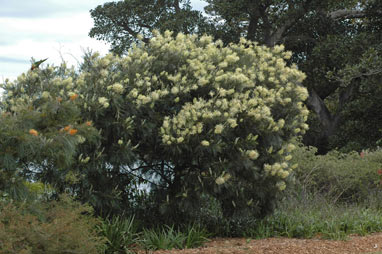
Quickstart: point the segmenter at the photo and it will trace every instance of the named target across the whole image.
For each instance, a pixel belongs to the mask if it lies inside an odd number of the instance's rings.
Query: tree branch
[[[308,0],[301,8],[293,10],[291,11],[295,11],[295,12],[294,16],[293,14],[284,21],[282,26],[281,26],[275,31],[272,34],[266,42],[266,46],[273,47],[276,43],[280,42],[283,35],[285,31],[289,29],[301,18],[308,12],[308,8],[311,1],[312,0]]]
[[[180,13],[180,11],[179,0],[175,0],[174,2],[174,6],[176,14]]]
[[[255,38],[255,34],[258,27],[260,15],[259,9],[255,7],[254,12],[253,14],[250,14],[250,19],[247,32],[247,39],[252,40],[256,39]]]
[[[270,39],[272,31],[272,26],[268,18],[266,11],[269,6],[259,6],[259,13],[262,19],[264,26],[265,33],[264,34],[264,38],[265,44],[269,46],[270,45],[266,42]]]
[[[128,25],[129,24],[118,22],[117,24],[120,26],[127,32],[132,36],[137,39],[139,33],[131,29]],[[150,39],[148,38],[143,38],[143,40],[141,40],[145,43],[148,43]]]
[[[323,101],[318,95],[314,89],[311,89],[310,94],[307,100],[307,104],[309,108],[313,110],[317,115],[319,117],[320,121],[324,128],[324,132],[326,137],[327,137],[333,134],[335,129],[334,123],[338,121],[332,121],[334,120],[330,112]]]
[[[341,19],[354,18],[362,18],[366,16],[366,14],[364,11],[360,10],[355,10],[341,9],[343,10],[338,10],[328,13],[328,17],[335,20]]]
[[[276,43],[280,41],[284,32],[288,29],[296,22],[297,18],[292,18],[294,19],[290,19],[286,20],[286,21],[283,26],[280,27],[274,32],[272,34],[266,42],[267,46],[273,47]]]

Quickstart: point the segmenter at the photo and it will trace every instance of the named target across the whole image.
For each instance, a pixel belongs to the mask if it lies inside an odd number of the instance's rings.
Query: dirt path
[[[243,238],[221,238],[213,239],[202,247],[196,249],[176,250],[163,250],[152,252],[154,254],[192,254],[196,253],[205,254],[282,254],[284,253],[303,254],[358,254],[363,253],[382,254],[382,233],[376,233],[365,237],[355,236],[350,237],[348,241],[340,241],[316,239],[299,239],[277,238],[273,238],[257,240],[247,240]]]

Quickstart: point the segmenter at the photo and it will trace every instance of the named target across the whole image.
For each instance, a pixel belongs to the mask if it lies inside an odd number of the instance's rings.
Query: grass
[[[341,240],[346,240],[349,235],[356,234],[361,236],[376,232],[382,232],[382,211],[374,208],[368,208],[362,205],[355,205],[349,206],[333,204],[329,204],[316,200],[312,200],[311,203],[297,204],[290,200],[285,200],[280,208],[276,210],[273,214],[258,222],[256,227],[248,230],[245,235],[252,238],[282,237],[299,238],[311,238],[319,236],[326,239]],[[315,201],[318,203],[313,203]]]
[[[133,253],[136,248],[148,250],[153,250],[166,249],[164,250],[177,249],[194,248],[200,246],[207,241],[210,234],[200,226],[195,224],[187,226],[183,230],[177,229],[173,226],[165,226],[161,228],[148,229],[144,229],[138,233],[137,224],[134,220],[134,217],[123,219],[117,217],[111,220],[106,220],[99,229],[100,234],[107,239],[107,248],[105,252],[106,254]]]

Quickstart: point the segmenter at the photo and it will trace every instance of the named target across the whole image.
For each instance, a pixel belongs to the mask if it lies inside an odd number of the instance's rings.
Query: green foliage
[[[43,70],[35,69],[19,76],[15,83],[7,81],[1,86],[5,89],[0,105],[0,151],[1,185],[2,190],[8,189],[9,179],[18,179],[26,176],[33,178],[34,174],[48,171],[54,169],[64,176],[75,159],[78,145],[85,140],[93,142],[97,136],[95,129],[80,121],[80,112],[75,102],[68,96],[63,101],[60,89],[57,85],[61,79],[62,85],[69,85],[71,78],[67,77],[73,74],[63,68],[49,67]],[[58,177],[51,177],[57,181],[63,181]],[[70,130],[64,130],[67,125]],[[65,83],[62,78],[66,78]]]
[[[331,147],[336,146],[345,152],[353,150],[361,151],[366,148],[374,149],[379,145],[377,141],[382,137],[381,129],[382,123],[382,119],[380,115],[380,110],[382,109],[382,105],[379,98],[382,96],[382,91],[380,83],[382,76],[382,47],[380,46],[372,47],[365,51],[357,63],[353,65],[348,65],[341,70],[337,78],[341,81],[342,86],[350,86],[354,85],[354,80],[358,80],[359,85],[356,92],[353,96],[352,101],[345,106],[344,111],[341,116],[343,120],[343,125],[341,125],[338,132],[333,138],[331,142]]]
[[[106,254],[111,253],[111,254],[124,253],[128,253],[138,241],[138,237],[139,235],[137,231],[137,226],[134,220],[134,217],[127,218],[125,219],[121,217],[115,217],[111,219],[107,219],[101,223],[98,229],[101,236],[105,237],[107,241],[107,245],[105,252]]]
[[[166,249],[164,250],[176,249],[193,248],[201,246],[206,241],[209,234],[203,229],[199,226],[194,225],[190,225],[186,228],[184,233],[179,230],[175,230],[173,226],[167,226],[160,229],[153,229],[149,230],[145,229],[143,232],[142,239],[140,243],[143,248],[147,250],[153,250]]]
[[[182,249],[185,240],[185,236],[181,232],[174,229],[174,227],[167,226],[162,229],[154,230],[144,230],[143,235],[143,240],[141,244],[145,249],[150,250],[166,249],[168,250],[176,248],[177,249]]]
[[[1,253],[50,254],[79,253],[103,253],[104,243],[104,239],[98,236],[95,227],[99,222],[91,216],[91,208],[87,206],[83,206],[76,203],[67,198],[62,196],[61,201],[30,203],[15,203],[2,201],[0,204],[0,245]]]
[[[206,230],[201,226],[197,224],[192,224],[194,225],[189,224],[185,230],[184,229],[185,235],[184,248],[194,248],[202,246],[209,239],[207,239],[210,235],[207,230]]]
[[[335,151],[330,152],[326,155],[315,155],[317,149],[310,147],[299,147],[294,153],[293,161],[299,165],[294,172],[294,176],[296,180],[296,186],[302,191],[310,193],[315,193],[323,195],[329,200],[349,203],[366,202],[373,196],[381,194],[378,171],[381,167],[382,157],[382,151],[379,149],[373,152],[365,152],[362,159],[359,153],[353,152],[346,154]]]
[[[0,118],[1,138],[0,146],[3,151],[0,155],[0,166],[2,170],[3,190],[11,188],[9,179],[19,179],[22,183],[24,178],[39,180],[45,183],[49,183],[59,192],[68,191],[80,193],[79,197],[85,201],[92,201],[95,208],[99,202],[83,190],[92,191],[92,186],[103,187],[100,181],[94,176],[88,177],[89,170],[102,163],[97,162],[101,155],[99,144],[99,132],[95,129],[91,120],[83,116],[81,110],[83,106],[78,103],[79,99],[77,91],[73,91],[73,81],[77,75],[73,69],[67,69],[64,63],[61,67],[48,67],[44,69],[35,69],[19,76],[15,82],[6,81],[2,86],[5,91],[0,106],[2,114]],[[118,196],[114,193],[101,192],[110,197]]]
[[[377,209],[366,208],[360,205],[350,206],[338,206],[332,203],[328,203],[315,199],[307,203],[301,203],[291,199],[287,199],[275,213],[256,223],[256,227],[248,228],[244,235],[253,238],[283,237],[296,238],[308,238],[320,237],[325,239],[344,240],[350,235],[356,234],[359,235],[365,235],[376,232],[382,231],[382,225],[381,221],[382,215],[381,211]]]
[[[317,148],[299,146],[293,153],[293,161],[299,165],[294,171],[290,180],[292,182],[274,213],[261,220],[256,220],[242,232],[247,237],[259,238],[278,237],[310,238],[317,237],[332,239],[345,239],[352,234],[364,235],[380,231],[382,226],[381,221],[382,194],[379,171],[382,155],[380,149],[372,152],[364,151],[361,155],[354,152],[346,154],[333,151],[325,155],[317,155]]]
[[[206,20],[200,12],[191,9],[190,2],[187,0],[174,1],[168,0],[157,1],[145,0],[126,0],[128,1],[109,2],[98,6],[89,12],[94,20],[94,26],[88,34],[92,37],[110,42],[112,52],[120,55],[124,53],[136,42],[138,33],[144,36],[145,40],[152,37],[152,31],[156,29],[162,32],[168,30],[185,33],[197,33],[202,34],[206,32],[209,27]]]

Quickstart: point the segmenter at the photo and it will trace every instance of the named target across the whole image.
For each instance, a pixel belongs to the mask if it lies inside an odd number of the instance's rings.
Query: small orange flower
[[[85,124],[88,126],[92,126],[92,121],[87,121]]]
[[[58,97],[57,100],[58,102],[62,102],[63,99],[60,97]]]
[[[69,132],[70,135],[74,135],[79,131],[76,129],[70,129]]]
[[[78,97],[78,94],[74,94],[70,96],[70,100],[73,101]]]
[[[38,132],[34,129],[30,129],[29,132],[30,134],[34,136],[38,136]]]
[[[378,175],[382,175],[382,169],[378,169],[377,173]]]
[[[64,126],[64,131],[69,131],[71,128],[71,126],[69,125],[65,127]]]

